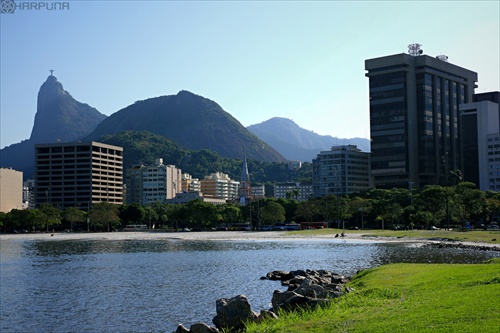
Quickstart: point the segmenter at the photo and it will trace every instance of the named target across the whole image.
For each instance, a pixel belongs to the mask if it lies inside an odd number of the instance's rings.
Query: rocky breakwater
[[[245,322],[252,321],[260,321],[269,318],[277,318],[279,310],[286,311],[290,311],[307,308],[313,308],[327,304],[337,297],[339,297],[351,290],[344,285],[350,280],[346,277],[330,271],[322,270],[297,270],[295,271],[275,271],[267,273],[265,277],[261,277],[261,280],[274,280],[281,281],[281,284],[288,287],[286,291],[274,290],[272,297],[272,308],[268,310],[263,310],[259,313],[252,311],[251,306],[246,296],[239,295],[229,299],[224,298],[216,301],[216,311],[217,315],[212,320],[215,327],[209,325],[204,323],[195,323],[188,329],[182,325],[179,325],[175,333],[213,333],[222,330],[226,332],[241,332],[245,330]]]

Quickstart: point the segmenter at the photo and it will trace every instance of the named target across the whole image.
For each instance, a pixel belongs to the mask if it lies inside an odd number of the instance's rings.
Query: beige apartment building
[[[215,172],[200,181],[201,185],[201,191],[204,197],[213,196],[211,197],[220,198],[226,200],[234,200],[238,198],[239,182],[230,179],[229,175],[219,172]]]
[[[194,178],[188,173],[183,173],[182,176],[182,191],[185,192],[200,192],[201,190],[201,184],[199,179],[198,178]]]
[[[9,212],[13,209],[22,209],[23,187],[23,173],[9,168],[0,168],[0,211],[5,213]]]

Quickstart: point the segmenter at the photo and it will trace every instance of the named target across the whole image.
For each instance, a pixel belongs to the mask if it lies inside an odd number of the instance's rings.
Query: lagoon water
[[[477,263],[499,255],[494,252],[457,249],[432,249],[419,247],[412,244],[364,242],[341,240],[265,240],[237,241],[141,240],[90,240],[34,241],[12,239],[0,242],[0,332],[174,332],[179,322],[188,327],[198,321],[210,323],[215,314],[215,301],[220,298],[228,298],[241,294],[246,295],[255,311],[269,308],[273,290],[285,290],[278,282],[259,279],[267,273],[274,270],[324,269],[350,276],[360,270],[392,262]]]

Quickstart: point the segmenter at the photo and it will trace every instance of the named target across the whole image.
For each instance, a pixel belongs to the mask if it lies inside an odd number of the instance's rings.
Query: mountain
[[[19,143],[11,145],[0,150],[0,165],[3,167],[11,167],[16,170],[23,172],[25,179],[31,177],[34,172],[34,145],[40,143],[49,143],[58,141],[65,142],[78,141],[91,133],[101,121],[107,117],[89,105],[76,101],[68,92],[64,90],[62,85],[55,76],[50,75],[40,88],[37,101],[37,110],[30,138]]]
[[[106,117],[97,110],[87,104],[81,103],[75,100],[68,92],[64,90],[62,84],[58,82],[55,76],[50,75],[40,89],[37,102],[37,111],[30,139],[37,143],[48,143],[57,141],[66,142],[77,141],[86,136],[94,130],[99,123],[103,121]]]
[[[370,144],[368,139],[361,138],[343,139],[325,135],[320,135],[300,127],[293,121],[286,118],[275,117],[259,124],[248,126],[247,129],[251,132],[274,148],[284,156],[287,160],[298,160],[311,162],[317,155],[321,151],[330,150],[332,145],[356,145],[361,151],[370,152]]]
[[[218,153],[221,157],[236,158],[240,159],[245,156],[251,159],[272,162],[286,161],[276,150],[250,132],[238,121],[223,109],[215,102],[187,91],[181,91],[176,95],[162,96],[139,101],[118,111],[106,119],[97,126],[96,130],[83,140],[88,141],[100,141],[105,135],[115,135],[124,131],[145,131],[162,136],[188,149],[193,150],[207,149]]]

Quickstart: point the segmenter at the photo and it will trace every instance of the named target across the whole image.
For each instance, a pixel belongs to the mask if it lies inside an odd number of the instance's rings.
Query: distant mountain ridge
[[[217,152],[221,157],[238,158],[248,157],[255,160],[271,162],[282,162],[286,159],[269,145],[250,132],[236,119],[224,110],[215,102],[187,91],[181,91],[175,95],[162,96],[139,101],[116,112],[97,126],[96,130],[84,139],[88,141],[92,140],[97,141],[104,136],[117,134],[124,131],[145,131],[162,136],[190,150],[208,149]]]
[[[31,177],[34,172],[34,146],[39,143],[64,142],[78,141],[92,132],[100,122],[107,117],[96,109],[86,104],[79,102],[72,97],[70,93],[64,90],[62,85],[55,76],[50,75],[42,85],[38,93],[37,106],[37,110],[30,138],[21,142],[6,147],[0,150],[0,165],[3,167],[9,167],[22,172],[25,179]]]
[[[368,139],[360,138],[354,138],[348,139],[338,138],[327,135],[320,135],[300,127],[290,119],[278,117],[275,117],[261,123],[252,125],[246,128],[281,153],[287,160],[298,160],[310,162],[315,158],[320,151],[330,150],[333,145],[356,145],[361,151],[370,152],[370,143]]]
[[[175,95],[155,97],[136,102],[116,112],[108,117],[89,105],[77,101],[66,91],[54,75],[50,75],[42,85],[38,93],[37,110],[30,139],[0,149],[0,166],[22,171],[26,180],[34,175],[34,145],[40,143],[83,141],[97,141],[115,136],[126,131],[145,132],[161,136],[181,147],[192,151],[207,150],[218,153],[222,158],[242,159],[246,157],[250,160],[266,162],[283,162],[287,160],[311,161],[322,150],[329,150],[331,146],[342,144],[354,144],[364,151],[369,151],[369,140],[360,138],[342,139],[319,135],[311,131],[301,128],[290,119],[275,117],[256,125],[246,128],[236,119],[224,110],[215,102],[187,91],[181,91]],[[152,147],[155,145],[165,145],[164,141],[145,135],[155,142],[148,146],[149,152],[164,152],[162,147]],[[130,140],[136,136],[128,134],[120,137],[132,147]],[[139,136],[144,143],[144,136]],[[129,161],[135,163],[141,161]]]

